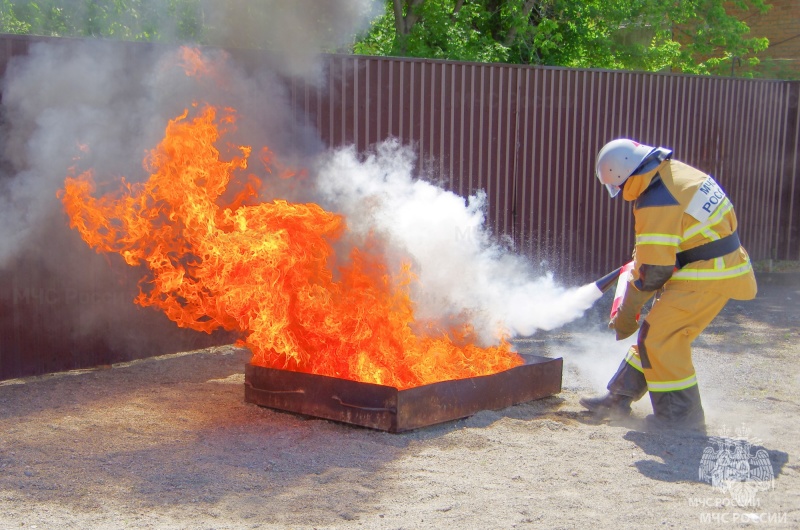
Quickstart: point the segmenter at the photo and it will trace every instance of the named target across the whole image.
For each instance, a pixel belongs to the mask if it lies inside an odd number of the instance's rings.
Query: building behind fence
[[[741,79],[352,56],[325,56],[322,85],[286,81],[297,120],[311,121],[328,146],[354,145],[361,152],[388,138],[396,138],[416,150],[418,173],[465,197],[483,190],[488,198],[487,222],[495,234],[512,242],[515,251],[558,272],[564,280],[579,281],[593,278],[628,261],[633,245],[632,213],[621,197],[612,201],[594,176],[594,157],[602,145],[615,137],[630,137],[647,144],[672,148],[676,158],[712,174],[728,193],[737,209],[740,236],[754,260],[800,259],[800,213],[798,209],[798,157],[800,82],[748,80]],[[72,337],[63,315],[73,309],[67,296],[49,296],[66,288],[39,285],[45,280],[29,270],[0,270],[0,379],[88,366],[166,353],[145,348],[134,351],[115,351],[93,337]],[[33,42],[50,39],[0,35],[0,73],[13,55],[25,55]],[[174,347],[204,346],[189,333],[173,341]],[[243,59],[254,55],[236,52]]]

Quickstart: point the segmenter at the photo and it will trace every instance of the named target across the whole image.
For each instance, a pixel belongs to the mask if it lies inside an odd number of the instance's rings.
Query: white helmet
[[[596,161],[596,176],[606,187],[611,197],[615,197],[620,192],[622,184],[629,178],[642,162],[655,148],[641,144],[633,140],[627,139],[616,139],[606,144],[599,152]]]

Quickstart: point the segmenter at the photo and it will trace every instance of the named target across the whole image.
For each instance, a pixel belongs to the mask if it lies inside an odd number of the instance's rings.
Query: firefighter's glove
[[[653,296],[654,291],[640,291],[634,287],[633,283],[629,283],[621,304],[617,313],[609,323],[609,328],[616,330],[616,340],[622,340],[628,338],[636,332],[639,328],[638,317],[644,304]]]

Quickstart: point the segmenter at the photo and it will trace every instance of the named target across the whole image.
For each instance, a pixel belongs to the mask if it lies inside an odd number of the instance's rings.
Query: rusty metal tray
[[[549,358],[522,354],[525,364],[491,375],[440,382],[402,390],[387,386],[298,372],[269,368],[248,364],[245,368],[245,401],[269,408],[396,433],[403,432],[466,417],[483,410],[498,410],[517,404],[557,394],[561,391],[563,360],[559,358]]]

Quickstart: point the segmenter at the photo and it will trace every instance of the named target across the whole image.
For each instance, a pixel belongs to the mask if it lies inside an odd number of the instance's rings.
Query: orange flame
[[[121,191],[96,198],[91,171],[67,180],[59,195],[70,218],[70,224],[96,252],[118,252],[130,266],[144,265],[149,273],[142,279],[136,303],[159,308],[180,326],[207,332],[222,328],[241,331],[256,364],[405,388],[439,381],[492,374],[522,363],[506,341],[485,349],[474,345],[474,334],[468,325],[450,329],[434,328],[415,333],[414,310],[408,288],[415,279],[408,264],[393,279],[379,253],[367,248],[353,250],[346,265],[333,272],[334,244],[346,229],[344,218],[315,204],[295,204],[282,200],[255,202],[262,181],[253,175],[245,175],[251,147],[239,146],[237,155],[223,162],[215,145],[221,134],[218,124],[233,125],[235,113],[227,108],[219,119],[215,107],[205,107],[191,120],[187,112],[168,123],[164,140],[146,158],[143,165],[150,175],[145,183],[122,182]],[[269,166],[273,155],[262,149],[260,160]],[[229,189],[229,184],[244,180],[239,190]],[[294,174],[281,168],[280,175]]]
[[[187,76],[199,76],[208,75],[213,71],[212,67],[199,49],[186,46],[182,46],[179,51],[179,63]]]

